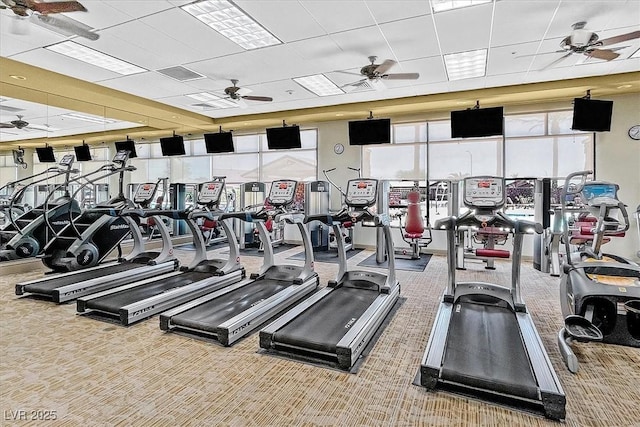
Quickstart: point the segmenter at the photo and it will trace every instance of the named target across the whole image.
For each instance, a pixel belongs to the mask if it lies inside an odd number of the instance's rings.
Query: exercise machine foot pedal
[[[565,330],[570,337],[580,342],[597,341],[602,341],[603,335],[601,331],[587,319],[581,316],[575,315],[569,315],[565,320]]]

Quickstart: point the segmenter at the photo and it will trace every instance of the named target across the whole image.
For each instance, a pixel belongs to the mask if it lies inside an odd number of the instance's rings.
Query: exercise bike
[[[590,246],[585,244],[572,254],[570,245],[566,244],[566,262],[563,266],[560,287],[561,309],[565,317],[564,326],[558,334],[558,343],[561,354],[569,370],[573,373],[578,372],[579,362],[571,347],[574,341],[582,342],[597,341],[640,348],[640,266],[634,262],[618,256],[601,252],[604,240],[614,237],[622,237],[629,228],[629,222],[625,205],[617,198],[618,184],[598,181],[586,182],[589,171],[573,173],[567,177],[561,199],[562,217],[567,219],[567,201],[571,195],[579,195],[594,218],[590,221],[577,222],[573,229],[568,222],[564,224],[564,242],[580,241],[591,242]],[[622,215],[622,222],[614,215],[616,211]],[[577,184],[571,180],[579,179]]]

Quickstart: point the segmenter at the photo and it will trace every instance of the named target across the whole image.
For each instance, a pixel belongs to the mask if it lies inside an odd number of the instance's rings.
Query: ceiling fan
[[[17,115],[18,119],[10,122],[0,123],[0,129],[8,129],[13,128],[23,130],[37,130],[51,132],[55,131],[48,125],[42,125],[32,124],[22,119],[24,117],[21,115]]]
[[[360,71],[359,75],[366,77],[359,80],[342,86],[342,87],[353,86],[357,88],[361,88],[371,86],[376,90],[384,89],[384,86],[380,80],[415,80],[419,78],[419,73],[396,73],[390,74],[386,72],[398,62],[390,59],[385,60],[380,64],[376,64],[377,56],[368,56],[370,64],[363,66]],[[347,73],[351,75],[356,73]]]
[[[68,36],[76,35],[92,40],[98,40],[99,34],[92,32],[93,28],[87,25],[63,15],[52,16],[53,14],[73,12],[81,11],[86,13],[87,9],[77,1],[66,1],[44,2],[37,0],[0,0],[4,4],[0,4],[0,9],[9,9],[14,12],[13,32],[17,34],[25,34],[28,30],[21,24],[26,20],[35,24],[62,34]]]
[[[224,89],[224,93],[227,95],[226,99],[230,99],[237,102],[240,107],[246,108],[248,106],[242,101],[246,100],[271,102],[274,98],[263,96],[247,95],[252,92],[250,89],[238,87],[237,85],[238,81],[237,79],[231,79],[233,86],[228,87]]]
[[[610,48],[602,49],[601,47],[608,46],[634,39],[640,38],[640,31],[636,31],[604,39],[599,39],[599,35],[585,28],[586,22],[582,21],[572,24],[573,32],[563,39],[560,44],[561,49],[553,53],[566,53],[543,68],[548,68],[556,64],[574,53],[583,54],[589,58],[594,58],[609,61],[616,59],[620,55],[614,51],[622,49],[625,47]]]

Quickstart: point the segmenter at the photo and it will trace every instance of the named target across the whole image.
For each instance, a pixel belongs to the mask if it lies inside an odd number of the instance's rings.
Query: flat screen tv
[[[266,129],[267,141],[268,149],[288,149],[301,148],[300,130],[298,126],[285,126],[287,127],[269,128]]]
[[[231,132],[221,132],[219,133],[204,134],[204,138],[206,147],[206,153],[227,153],[234,152],[234,147],[233,140]]]
[[[160,138],[161,150],[163,156],[173,156],[186,155],[185,150],[183,137],[179,135],[175,135],[171,137]]]
[[[129,151],[129,158],[133,158],[137,157],[134,141],[132,140],[127,140],[125,141],[119,141],[115,142],[115,146],[117,151]]]
[[[37,147],[36,150],[39,162],[44,163],[55,163],[56,161],[53,150],[53,147]]]
[[[82,145],[80,146],[74,146],[74,149],[77,161],[91,161],[92,159],[90,151],[90,147],[87,145]]]
[[[575,98],[573,112],[572,129],[575,130],[599,132],[602,131],[610,131],[613,105],[613,101],[595,100],[580,98]]]
[[[503,126],[504,120],[503,107],[494,107],[490,108],[470,109],[451,112],[451,137],[456,138],[485,137],[487,136],[503,135]]]
[[[351,121],[348,123],[349,129],[349,145],[387,144],[391,142],[391,123],[390,119],[366,119],[368,120],[355,121]]]

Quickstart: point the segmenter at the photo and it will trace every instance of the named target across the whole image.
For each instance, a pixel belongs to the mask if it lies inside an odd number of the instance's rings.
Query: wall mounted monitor
[[[80,146],[74,146],[74,149],[77,161],[91,161],[92,159],[90,151],[90,147],[87,145],[82,145]]]
[[[349,145],[387,144],[391,142],[391,123],[390,119],[366,119],[368,120],[355,121],[351,121],[348,123],[349,129]]]
[[[452,138],[459,138],[482,137],[499,135],[503,135],[503,128],[504,118],[503,107],[488,108],[470,109],[451,112],[451,134]]]
[[[132,140],[127,140],[125,141],[119,141],[115,142],[115,146],[117,151],[129,151],[129,158],[133,158],[137,157],[134,141]]]
[[[595,100],[580,98],[575,98],[574,102],[572,126],[572,130],[591,131],[595,132],[606,131],[610,131],[613,105],[613,101]]]
[[[36,150],[39,162],[44,163],[55,163],[56,161],[53,150],[53,147],[37,147]]]
[[[300,130],[298,126],[285,126],[287,127],[269,128],[266,129],[267,141],[268,149],[288,149],[301,148]]]
[[[206,153],[229,153],[234,152],[234,147],[233,140],[231,132],[221,132],[219,133],[204,134],[204,138],[206,147]]]
[[[161,150],[163,156],[173,156],[186,155],[185,150],[183,137],[179,135],[175,135],[171,137],[160,138]]]

